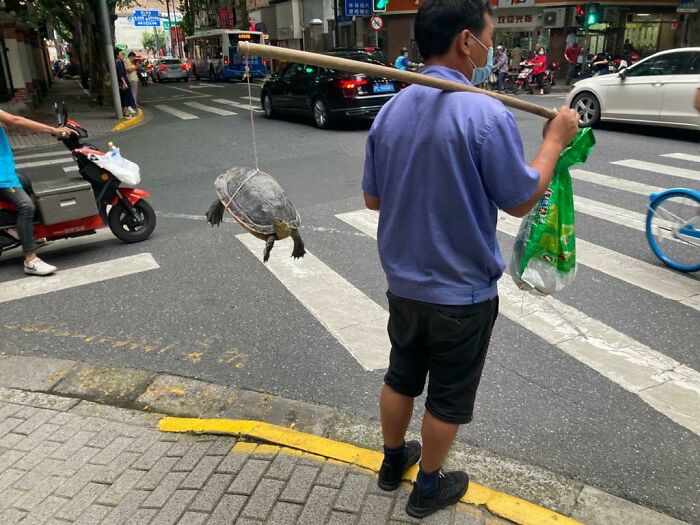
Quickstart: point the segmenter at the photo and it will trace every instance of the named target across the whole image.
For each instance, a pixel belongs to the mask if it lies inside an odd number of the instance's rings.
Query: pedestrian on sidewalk
[[[128,74],[124,60],[124,55],[122,50],[116,47],[114,51],[116,64],[117,77],[123,116],[126,118],[131,118],[136,112],[132,109],[135,103],[128,81]]]
[[[494,65],[494,71],[497,75],[497,88],[498,92],[504,92],[505,80],[509,70],[509,59],[506,51],[502,45],[497,46]]]
[[[60,136],[64,134],[75,133],[75,131],[65,127],[53,127],[0,110],[0,174],[0,198],[9,202],[17,208],[17,231],[25,257],[24,262],[24,272],[31,275],[45,276],[54,273],[57,268],[44,262],[35,254],[37,247],[34,237],[33,224],[35,212],[35,205],[23,186],[16,172],[13,154],[4,127],[8,125],[21,128],[34,133],[42,133]]]
[[[565,61],[567,62],[566,85],[571,85],[574,77],[578,75],[578,71],[579,67],[578,58],[583,51],[583,50],[576,41],[573,45],[567,46],[564,53]]]
[[[547,56],[543,46],[538,45],[534,56],[529,60],[532,67],[531,76],[532,74],[532,84],[536,83],[540,91],[539,95],[544,95],[544,78],[547,66]]]
[[[138,87],[139,89],[138,67],[135,61],[136,55],[133,51],[128,54],[127,60],[126,58],[125,63],[125,67],[127,72],[128,82],[133,96],[135,107],[140,107],[138,100]]]
[[[498,308],[497,282],[505,269],[496,238],[497,209],[520,218],[529,212],[546,191],[559,155],[577,133],[578,116],[571,108],[561,107],[556,118],[545,125],[543,143],[530,165],[524,161],[522,141],[512,113],[499,101],[479,93],[447,92],[412,84],[382,108],[368,135],[362,187],[367,208],[380,211],[378,230],[378,253],[388,281],[390,360],[380,398],[381,423],[384,442],[384,457],[377,484],[384,490],[396,490],[406,470],[420,460],[419,473],[405,510],[413,517],[424,517],[459,501],[468,489],[469,478],[466,472],[440,472],[460,426],[471,421],[477,390]],[[494,28],[489,0],[426,0],[417,13],[414,35],[427,65],[423,74],[472,85],[487,69]],[[428,390],[421,432],[423,444],[404,441],[414,408],[414,399],[422,394],[428,377]]]

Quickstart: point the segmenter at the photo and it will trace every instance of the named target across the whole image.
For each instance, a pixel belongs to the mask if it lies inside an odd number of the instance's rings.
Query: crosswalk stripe
[[[266,267],[314,316],[350,353],[365,370],[384,369],[388,367],[390,344],[386,330],[388,317],[386,310],[372,300],[308,251],[303,259],[295,260],[290,257],[292,242],[288,239],[276,243]],[[236,235],[244,246],[257,257],[261,255],[264,243],[250,234]]]
[[[70,152],[66,150],[60,150],[62,151],[57,151],[31,154],[15,156],[13,160],[22,160],[38,158],[52,157],[66,155],[70,156]]]
[[[683,153],[672,153],[668,154],[664,154],[660,156],[665,157],[677,159],[694,162],[700,162],[700,155],[695,155]]]
[[[607,248],[584,240],[577,236],[576,241],[577,248],[576,257],[578,263],[596,270],[667,299],[677,301],[696,310],[700,310],[700,305],[697,300],[700,296],[700,281],[689,278],[660,266],[656,266],[636,259]],[[498,230],[511,236],[517,235],[521,220],[500,212],[498,219]]]
[[[223,116],[232,116],[237,114],[237,113],[210,106],[196,102],[184,102],[185,105],[204,111],[212,113]]]
[[[69,172],[74,172],[79,171],[79,167],[77,166],[68,166],[70,167],[65,167],[63,168],[64,172],[68,173]]]
[[[506,276],[499,281],[500,311],[510,319],[627,390],[637,395],[645,402],[677,423],[700,435],[700,412],[696,409],[700,404],[700,373],[656,351],[574,308],[551,297],[528,294],[519,290],[510,277]],[[335,216],[341,220],[375,239],[378,220],[378,214],[369,210],[360,210]]]
[[[646,231],[646,214],[644,214],[576,195],[574,197],[574,207],[576,211],[610,222],[644,232]],[[675,225],[668,221],[662,219],[658,219],[658,223],[673,229]]]
[[[16,169],[23,169],[54,165],[63,164],[69,163],[74,161],[71,156],[66,158],[58,159],[54,159],[39,161],[35,161],[16,164]]]
[[[181,119],[186,120],[198,119],[199,117],[190,113],[185,112],[175,108],[165,105],[159,104],[161,105],[155,105],[154,107],[164,112]]]
[[[579,169],[573,169],[569,171],[575,180],[580,180],[602,186],[638,194],[648,196],[652,193],[663,191],[664,188],[649,185],[630,180],[617,178],[602,174]]]
[[[224,99],[212,99],[212,102],[223,104],[235,107],[246,110],[250,112],[251,106],[250,104],[245,104],[230,100]],[[253,112],[260,113],[264,113],[259,106],[252,105]]]
[[[624,159],[626,160],[613,161],[612,164],[648,171],[655,173],[699,181],[700,181],[700,171],[682,168],[633,159]]]
[[[159,268],[158,264],[150,253],[143,253],[60,271],[50,276],[41,278],[31,277],[0,283],[0,303],[21,299],[102,281]]]

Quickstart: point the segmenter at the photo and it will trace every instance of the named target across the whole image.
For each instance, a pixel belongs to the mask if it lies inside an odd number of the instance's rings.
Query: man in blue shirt
[[[409,60],[408,56],[409,52],[407,48],[403,47],[401,50],[401,54],[395,59],[394,67],[400,70],[415,70],[421,67],[421,64],[415,63]]]
[[[24,269],[26,274],[45,276],[55,272],[56,268],[40,259],[36,254],[36,246],[33,230],[33,222],[35,211],[35,206],[32,200],[23,188],[15,169],[14,157],[3,126],[8,125],[19,127],[31,132],[50,134],[57,136],[76,132],[66,127],[53,127],[0,110],[0,199],[6,200],[16,207],[17,215],[17,230],[25,256]]]
[[[363,187],[366,206],[380,211],[378,233],[379,256],[387,277],[390,316],[388,328],[392,349],[380,402],[385,457],[379,475],[379,487],[390,491],[399,486],[404,471],[420,459],[420,471],[405,510],[412,516],[424,517],[460,500],[468,488],[468,475],[463,472],[440,472],[460,425],[471,421],[475,397],[498,308],[497,282],[505,269],[496,238],[497,209],[523,217],[545,192],[560,154],[576,135],[578,118],[573,109],[561,108],[557,117],[545,126],[542,146],[530,165],[525,162],[521,140],[513,116],[501,102],[482,94],[442,91],[413,84],[385,105],[372,126],[367,143]],[[426,0],[417,15],[414,33],[427,66],[422,73],[463,83],[474,83],[488,75],[494,27],[488,0]],[[422,432],[423,445],[403,440],[413,412],[414,398],[422,394],[427,375],[429,382]]]

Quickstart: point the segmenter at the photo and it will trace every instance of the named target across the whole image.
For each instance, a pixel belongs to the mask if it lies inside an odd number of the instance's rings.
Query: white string
[[[249,109],[251,124],[253,144],[255,163],[256,172],[259,171],[259,161],[258,152],[255,129],[253,111],[252,103],[251,86],[250,78],[251,78],[249,66],[249,57],[247,54],[245,57],[245,75],[247,79]]]

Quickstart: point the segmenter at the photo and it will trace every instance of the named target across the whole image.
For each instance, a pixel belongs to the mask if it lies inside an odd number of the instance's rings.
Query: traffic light
[[[586,9],[585,5],[581,4],[577,4],[575,7],[575,17],[577,25],[584,28],[586,17]]]
[[[376,12],[386,12],[389,1],[390,0],[373,0],[373,11]]]
[[[586,22],[586,27],[589,27],[598,23],[599,19],[600,12],[600,8],[598,3],[591,3],[587,5]]]

